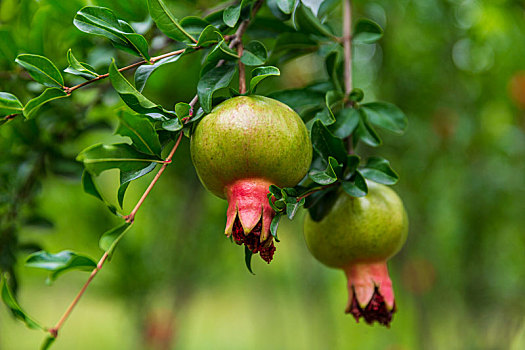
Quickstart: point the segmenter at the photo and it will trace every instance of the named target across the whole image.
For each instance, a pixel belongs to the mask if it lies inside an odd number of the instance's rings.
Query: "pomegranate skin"
[[[228,200],[227,221],[225,234],[232,237],[237,244],[244,244],[255,254],[260,253],[261,258],[267,262],[271,261],[275,248],[270,231],[270,224],[275,214],[268,201],[269,186],[273,184],[281,187],[293,187],[307,174],[312,158],[312,146],[306,127],[301,119],[291,108],[280,102],[266,97],[253,95],[236,97],[225,101],[213,109],[197,126],[191,138],[191,148],[192,160],[200,180],[209,191],[217,196]]]
[[[307,174],[312,158],[312,148],[307,129],[299,116],[288,106],[276,100],[261,96],[254,95],[250,96],[240,96],[227,100],[214,108],[197,126],[191,140],[191,151],[193,163],[201,181],[208,190],[220,198],[226,198],[226,187],[239,180],[248,179],[261,179],[281,187],[293,187]]]
[[[358,198],[352,197],[341,190],[332,208],[320,221],[314,221],[308,214],[305,218],[304,227],[305,240],[310,251],[315,258],[327,266],[340,269],[345,272],[349,297],[345,312],[353,315],[358,322],[361,317],[369,324],[376,322],[388,326],[396,309],[393,289],[387,266],[387,260],[398,252],[406,240],[408,231],[408,218],[402,202],[398,195],[389,187],[368,181],[368,196]]]

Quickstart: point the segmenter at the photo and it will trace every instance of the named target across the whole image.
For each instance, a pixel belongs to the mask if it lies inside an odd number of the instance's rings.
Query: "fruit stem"
[[[241,94],[245,94],[247,89],[246,88],[246,82],[245,65],[241,62],[240,57],[242,57],[243,51],[243,45],[241,40],[237,46],[237,51],[239,58],[238,67],[239,65],[239,93]]]

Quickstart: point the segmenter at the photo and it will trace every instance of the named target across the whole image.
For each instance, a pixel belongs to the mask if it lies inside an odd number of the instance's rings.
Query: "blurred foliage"
[[[390,330],[358,324],[342,313],[346,300],[343,275],[322,267],[308,253],[302,238],[300,219],[282,224],[276,258],[270,267],[254,261],[256,276],[249,275],[244,266],[241,249],[234,249],[222,235],[226,205],[203,190],[190,163],[188,142],[185,138],[172,163],[153,191],[109,265],[104,268],[73,315],[55,348],[156,349],[254,349],[271,347],[278,349],[525,349],[525,234],[525,161],[525,39],[525,7],[521,1],[501,0],[354,0],[354,20],[364,16],[377,21],[386,32],[380,43],[354,45],[354,81],[365,93],[365,102],[379,99],[396,103],[409,117],[409,130],[403,138],[387,135],[382,150],[402,178],[396,189],[405,201],[411,222],[408,244],[390,264],[399,308]],[[23,267],[22,260],[41,247],[54,253],[67,248],[99,257],[97,240],[118,221],[96,200],[82,193],[80,178],[82,167],[74,159],[82,149],[97,142],[121,142],[127,140],[114,134],[121,102],[108,81],[75,92],[72,98],[44,106],[38,118],[24,122],[20,117],[0,127],[0,269],[10,272],[13,287],[17,277],[20,303],[45,325],[54,323],[88,276],[82,273],[66,274],[49,287],[43,285],[47,274]],[[43,54],[61,67],[67,67],[66,52],[71,49],[96,69],[106,69],[114,56],[121,66],[136,61],[130,55],[117,51],[107,40],[82,33],[71,24],[76,12],[89,2],[78,0],[1,0],[0,5],[0,90],[13,93],[24,103],[42,91],[13,60],[19,53]],[[186,56],[153,72],[143,94],[168,107],[175,101],[189,101],[195,94],[200,65],[195,57]],[[322,58],[312,53],[280,65],[281,77],[261,84],[261,93],[307,85],[326,75]],[[173,46],[146,17],[147,7],[143,0],[92,0],[89,5],[106,6],[140,29],[157,55]],[[4,307],[0,313],[0,349],[35,349],[41,341],[41,334],[28,331],[9,317]],[[166,1],[177,17],[208,12],[221,3],[202,1]],[[123,207],[129,212],[153,176],[149,175],[131,184]],[[113,191],[119,183],[116,171],[102,173],[100,184],[103,192]],[[328,25],[339,35],[341,7],[337,6],[327,14]],[[266,23],[261,20],[251,27],[245,40],[259,36]],[[375,150],[361,145],[360,153],[373,155]],[[263,6],[262,17],[273,18],[269,7]]]

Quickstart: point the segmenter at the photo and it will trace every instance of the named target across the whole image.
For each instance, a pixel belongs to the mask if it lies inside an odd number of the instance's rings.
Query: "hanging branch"
[[[80,291],[68,307],[57,323],[53,328],[47,330],[53,338],[57,338],[59,331],[78,303],[89,285],[100,270],[101,270],[109,255],[109,251],[106,251],[101,258]],[[183,132],[181,131],[175,143],[161,167],[129,215],[123,217],[127,223],[133,223],[136,214],[168,165],[171,164],[174,155],[182,139]],[[233,48],[239,45],[242,51],[242,36],[246,30],[251,20],[264,2],[260,0],[254,4],[250,18],[242,22],[234,35],[227,37],[231,41],[229,47]],[[95,81],[103,79],[110,75],[106,74],[68,89],[69,93],[77,89],[87,85]],[[183,49],[152,58],[150,62],[155,62],[161,59],[183,53]],[[146,63],[146,61],[140,61],[128,66],[118,69],[122,71],[134,68]],[[190,113],[190,118],[193,114],[193,110],[198,100],[198,95],[195,95],[189,104],[191,108]],[[185,125],[189,120],[189,117],[182,121]],[[218,66],[223,65],[223,60],[216,65]]]

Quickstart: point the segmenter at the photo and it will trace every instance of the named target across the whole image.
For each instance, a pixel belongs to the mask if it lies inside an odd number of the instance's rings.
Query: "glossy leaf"
[[[363,197],[368,193],[368,189],[365,178],[363,176],[359,171],[356,171],[353,179],[349,181],[345,181],[342,183],[342,187],[345,192],[354,197]]]
[[[251,267],[251,262],[253,254],[248,247],[248,246],[245,245],[245,263],[247,268],[252,275],[254,275],[254,274]]]
[[[210,23],[207,21],[199,17],[193,16],[189,16],[184,18],[180,21],[180,25],[183,27],[186,32],[193,36],[198,37],[199,37],[202,32]]]
[[[278,68],[273,66],[262,66],[264,67],[259,67],[255,68],[252,72],[252,76],[250,82],[250,92],[254,94],[256,87],[260,82],[266,78],[273,76],[279,76],[280,72]]]
[[[343,87],[342,78],[344,74],[343,59],[342,60],[343,55],[340,51],[340,47],[338,45],[336,49],[329,53],[326,57],[325,61],[327,72],[333,84],[335,89],[341,93],[343,92]]]
[[[131,228],[132,223],[124,222],[124,223],[112,229],[105,232],[101,237],[99,241],[99,247],[104,251],[108,253],[108,256],[110,259],[116,247],[122,238],[127,232]]]
[[[337,191],[334,189],[330,189],[314,193],[308,197],[305,203],[305,207],[307,207],[310,215],[314,221],[320,221],[330,211],[338,197]]]
[[[83,162],[85,168],[94,175],[98,175],[104,171],[111,169],[117,168],[126,174],[134,174],[150,167],[152,163],[161,163],[162,161],[156,156],[145,154],[136,150],[131,146],[125,143],[120,144],[104,145],[99,144],[91,146],[84,150],[77,156],[77,160]]]
[[[82,181],[81,179],[83,189],[85,193],[87,193],[102,201],[104,201],[104,200],[91,175],[88,171],[84,171],[82,177]]]
[[[334,157],[339,163],[345,163],[347,159],[347,152],[343,142],[341,139],[333,135],[321,121],[317,121],[312,125],[311,136],[312,142],[314,150],[320,155],[326,165],[330,156]]]
[[[223,38],[222,34],[220,32],[216,27],[212,25],[208,25],[202,32],[198,40],[197,46],[208,46],[212,44],[220,42]]]
[[[176,41],[196,42],[195,38],[185,30],[179,22],[174,16],[162,0],[148,0],[148,5],[149,13],[159,29],[166,35],[172,39]]]
[[[240,17],[242,4],[242,3],[246,1],[244,0],[237,4],[227,7],[223,12],[223,20],[226,25],[233,28],[237,23]]]
[[[68,96],[62,89],[56,88],[48,88],[40,95],[30,100],[25,106],[23,110],[23,115],[28,119],[34,118],[36,116],[36,112],[45,104],[54,100],[60,99]]]
[[[17,114],[23,112],[23,106],[16,96],[12,94],[4,92],[0,92],[0,117],[12,114]]]
[[[312,10],[300,2],[296,8],[294,12],[294,22],[296,25],[302,32],[314,34],[334,39],[336,39],[330,29],[322,23],[312,11]]]
[[[330,156],[328,159],[328,164],[325,170],[314,170],[310,171],[309,176],[313,181],[321,185],[328,185],[333,183],[337,181],[338,177],[341,177],[342,173],[342,165],[338,163],[336,159]]]
[[[360,170],[363,176],[373,181],[387,185],[392,185],[398,182],[399,177],[395,171],[391,167],[389,161],[381,157],[370,157],[367,162],[364,168]]]
[[[39,251],[30,255],[24,264],[29,267],[38,268],[50,271],[49,281],[53,281],[61,274],[68,271],[74,270],[91,271],[97,266],[97,263],[92,259],[86,256],[70,251],[64,251],[54,254],[43,251]]]
[[[143,90],[150,75],[158,68],[164,65],[175,62],[184,54],[180,54],[178,55],[164,58],[158,61],[153,64],[146,64],[139,66],[135,72],[134,78],[135,82],[136,89],[140,92]]]
[[[270,232],[276,242],[280,242],[279,241],[277,234],[277,231],[280,220],[283,214],[280,212],[273,217],[270,226]]]
[[[342,93],[338,91],[332,90],[326,93],[325,99],[325,103],[328,110],[332,117],[335,119],[334,113],[333,113],[332,109],[339,107],[340,109],[343,105],[343,99],[344,97]]]
[[[1,289],[2,299],[4,303],[9,309],[14,317],[25,323],[28,328],[35,329],[45,330],[43,326],[42,326],[27,314],[20,306],[14,296],[8,284],[7,279],[4,274],[1,281],[2,286]]]
[[[287,32],[280,34],[277,38],[273,48],[272,53],[290,50],[303,50],[307,52],[312,52],[318,49],[319,43],[311,38],[311,36],[303,33],[297,32]]]
[[[74,25],[80,30],[86,33],[103,36],[111,40],[114,46],[131,54],[142,57],[148,62],[150,58],[148,51],[148,44],[145,38],[141,35],[136,33],[130,25],[126,22],[117,18],[113,12],[108,8],[92,6],[87,6],[78,11],[74,19]]]
[[[44,341],[41,346],[40,350],[48,350],[54,342],[55,342],[56,338],[50,335],[51,336],[46,337]]]
[[[360,119],[357,127],[354,132],[354,136],[353,141],[355,147],[358,141],[361,141],[373,147],[379,146],[382,142],[379,136],[367,119],[367,116],[364,110],[360,109]]]
[[[152,123],[144,116],[123,111],[119,115],[119,124],[116,133],[120,135],[129,137],[132,141],[132,145],[140,151],[144,153],[160,156],[161,151],[161,147],[158,136]]]
[[[100,75],[94,71],[96,70],[89,65],[85,63],[79,62],[73,54],[70,48],[67,53],[67,59],[70,66],[63,71],[72,74],[77,75],[89,80],[95,78]]]
[[[144,114],[153,113],[157,113],[165,115],[167,112],[160,106],[152,102],[139,92],[118,70],[113,59],[109,67],[109,78],[114,88],[120,96],[123,101],[133,110],[138,113]]]
[[[198,84],[197,89],[200,104],[203,109],[206,113],[210,112],[212,108],[212,98],[214,92],[229,85],[236,71],[236,66],[230,65],[222,65],[222,66],[213,68],[201,77]]]
[[[165,130],[175,132],[180,131],[184,126],[180,120],[179,118],[175,118],[162,122],[161,127]]]
[[[220,60],[226,60],[230,61],[237,60],[239,57],[236,52],[228,47],[223,39],[214,46],[205,59],[205,63],[202,67],[201,72],[201,77],[209,71],[216,67]]]
[[[305,202],[305,198],[301,198],[299,201],[295,200],[295,203],[287,203],[286,209],[286,213],[289,219],[292,220],[296,214],[300,206],[301,207]]]
[[[295,1],[296,0],[277,0],[277,4],[279,8],[282,12],[286,14],[290,14],[292,13]]]
[[[373,102],[361,105],[361,108],[365,111],[369,121],[373,124],[398,134],[402,134],[406,129],[408,121],[406,115],[396,106],[390,103],[382,102]]]
[[[258,41],[251,41],[245,46],[243,54],[241,58],[241,62],[249,66],[256,66],[264,64],[266,62],[268,54],[265,45]]]
[[[335,123],[330,126],[330,130],[338,137],[344,139],[351,135],[354,131],[359,123],[360,119],[360,114],[355,108],[349,107],[341,110],[337,118]]]
[[[371,20],[367,19],[359,19],[355,27],[354,31],[352,35],[352,41],[355,43],[369,43],[367,44],[373,43],[379,40],[383,35],[383,30],[378,24]]]
[[[22,54],[17,57],[15,61],[20,65],[25,68],[33,79],[38,82],[44,85],[49,87],[53,87],[62,88],[64,85],[64,81],[62,75],[58,69],[50,60],[45,57],[37,55],[27,54]]]

